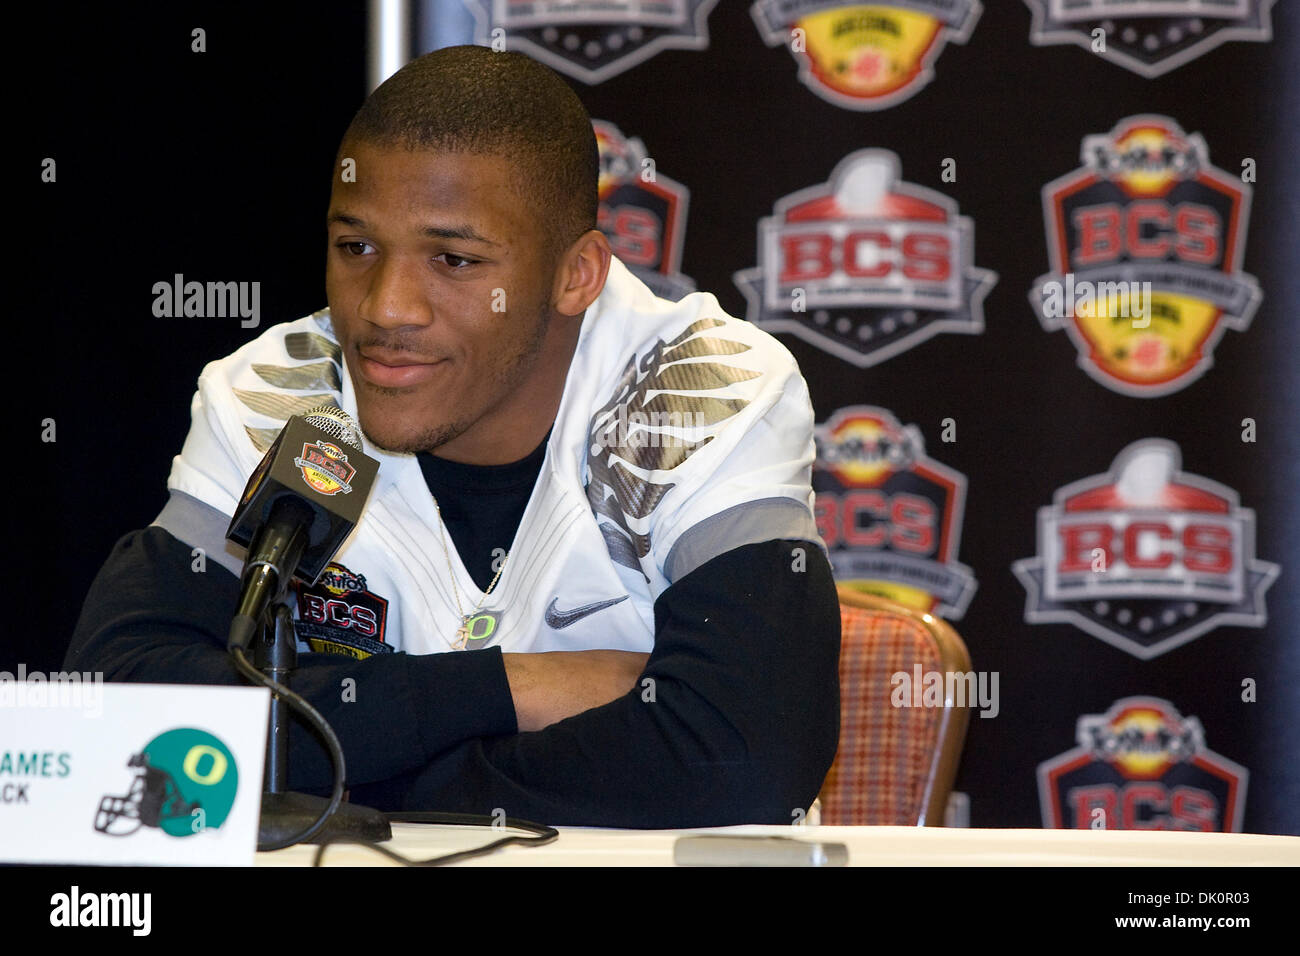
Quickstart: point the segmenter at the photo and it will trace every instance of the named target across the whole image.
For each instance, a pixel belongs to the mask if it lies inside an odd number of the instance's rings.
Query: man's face
[[[414,151],[355,143],[345,153],[356,161],[356,183],[335,181],[328,215],[327,294],[334,326],[357,397],[360,425],[373,443],[390,451],[413,452],[447,446],[451,457],[471,461],[495,430],[517,428],[521,415],[536,417],[537,398],[554,390],[558,360],[568,369],[550,307],[554,270],[533,205],[521,201],[518,174],[505,156]]]

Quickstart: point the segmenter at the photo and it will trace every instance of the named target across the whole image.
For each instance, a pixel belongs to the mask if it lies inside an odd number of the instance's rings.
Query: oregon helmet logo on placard
[[[557,71],[588,84],[598,84],[668,49],[702,50],[708,46],[707,17],[717,0],[518,0],[464,0],[476,19],[475,43],[496,49],[524,52]]]
[[[234,755],[220,739],[208,732],[192,728],[179,728],[164,732],[151,740],[128,760],[127,766],[137,770],[128,790],[123,796],[103,795],[93,823],[95,831],[114,836],[130,835],[145,825],[173,836],[184,837],[221,826],[227,818],[233,805],[238,785],[238,773]]]
[[[1176,830],[1241,832],[1248,770],[1208,749],[1199,719],[1182,716],[1170,702],[1159,698],[1134,696],[1116,701],[1103,715],[1080,715],[1076,727],[1077,747],[1040,764],[1037,771],[1043,827],[1058,829]]]
[[[1037,46],[1073,44],[1149,79],[1166,73],[1229,41],[1267,41],[1271,39],[1270,9],[1274,0],[1025,0],[1033,13],[1030,41]]]
[[[958,215],[955,201],[932,190],[900,181],[898,156],[888,150],[868,149],[852,153],[837,164],[828,183],[806,188],[776,201],[774,215],[761,220],[758,227],[758,266],[735,273],[734,280],[748,301],[747,319],[769,331],[790,333],[861,368],[878,364],[942,332],[980,333],[983,329],[982,300],[998,279],[996,273],[974,266],[974,228],[970,218]]]
[[[351,492],[350,482],[357,470],[349,463],[347,454],[334,444],[326,441],[310,443],[304,443],[301,455],[293,460],[308,486],[323,495],[347,494]]]
[[[966,477],[926,457],[920,430],[914,425],[903,427],[890,411],[870,406],[840,408],[815,429],[817,456],[813,477],[817,530],[826,543],[836,581],[922,610],[957,620],[963,615],[977,586],[971,570],[957,561],[966,486]]]
[[[1078,349],[1080,366],[1097,381],[1116,392],[1141,397],[1161,396],[1185,388],[1211,367],[1213,350],[1226,328],[1245,331],[1262,297],[1254,277],[1241,272],[1251,192],[1246,184],[1209,164],[1207,145],[1199,135],[1186,135],[1176,122],[1164,116],[1144,115],[1124,119],[1108,134],[1084,137],[1081,153],[1083,167],[1045,186],[1042,195],[1051,271],[1037,280],[1029,297],[1046,331],[1065,329]]]
[[[613,123],[593,119],[600,160],[598,191],[598,227],[609,239],[613,253],[658,296],[675,301],[696,290],[694,281],[679,272],[689,195],[685,186],[657,171],[640,138],[627,138]]]
[[[1109,472],[1069,484],[1056,492],[1053,505],[1038,509],[1037,556],[1015,562],[1012,569],[1027,591],[1025,621],[1032,624],[1062,622],[1071,624],[1136,657],[1152,659],[1224,624],[1261,628],[1267,622],[1264,593],[1280,571],[1277,565],[1255,558],[1255,518],[1252,510],[1239,507],[1237,492],[1214,481],[1182,472],[1179,446],[1163,439],[1145,439],[1126,447],[1116,458]]]
[[[909,98],[933,79],[933,65],[948,40],[964,45],[983,11],[979,0],[889,0],[872,4],[846,3],[841,0],[756,0],[750,11],[767,46],[787,46],[800,64],[799,79],[817,95],[838,106],[859,110],[882,110]]]

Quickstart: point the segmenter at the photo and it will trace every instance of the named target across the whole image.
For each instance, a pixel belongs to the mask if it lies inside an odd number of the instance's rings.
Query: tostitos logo
[[[1017,561],[1012,568],[1027,592],[1025,619],[1029,624],[1067,622],[1140,659],[1154,658],[1224,624],[1260,628],[1267,623],[1264,593],[1279,573],[1278,565],[1256,559],[1254,511],[1239,507],[1237,493],[1219,483],[1181,471],[1179,446],[1162,439],[1144,439],[1124,449],[1116,458],[1109,473],[1084,479],[1058,490],[1051,506],[1038,509],[1038,556]]]
[[[933,78],[933,65],[948,40],[964,45],[983,10],[978,0],[893,0],[884,3],[854,4],[836,0],[758,0],[750,11],[767,46],[788,46],[800,64],[799,79],[819,96],[835,105],[856,110],[881,110],[910,98]]]
[[[1158,77],[1202,55],[1225,42],[1241,40],[1265,42],[1271,39],[1270,8],[1275,0],[1025,0],[1033,13],[1031,41],[1036,46],[1074,44],[1147,78]]]
[[[886,150],[868,149],[852,153],[836,165],[829,182],[798,191],[777,201],[773,215],[758,223],[758,267],[735,273],[734,280],[749,301],[748,320],[771,332],[788,332],[861,368],[878,364],[942,332],[978,333],[983,331],[982,300],[998,279],[996,273],[974,266],[974,223],[958,213],[955,201],[933,190],[900,181],[898,155]]]
[[[1213,350],[1226,329],[1245,331],[1262,297],[1255,279],[1241,271],[1250,201],[1250,186],[1209,164],[1207,145],[1199,134],[1188,135],[1168,117],[1146,115],[1125,118],[1108,134],[1084,137],[1081,153],[1083,167],[1045,186],[1042,193],[1051,272],[1038,279],[1029,297],[1046,331],[1065,329],[1079,351],[1078,364],[1096,380],[1113,391],[1139,397],[1156,397],[1183,389],[1211,368]]]
[[[903,426],[889,410],[868,406],[854,406],[838,410],[814,430],[817,454],[813,475],[814,507],[819,534],[826,543],[836,582],[951,619],[962,617],[977,586],[971,570],[956,560],[962,523],[966,477],[926,457],[920,430],[915,425]]]
[[[1203,729],[1197,717],[1183,717],[1169,701],[1152,697],[1128,697],[1115,702],[1104,714],[1080,716],[1076,726],[1077,748],[1041,763],[1038,768],[1040,804],[1044,828],[1177,830],[1239,832],[1242,825],[1248,770],[1206,748]]]
[[[355,467],[349,464],[348,456],[333,443],[323,442],[304,443],[301,455],[293,460],[299,469],[306,484],[314,490],[324,495],[347,494],[351,492],[350,482],[356,472]]]

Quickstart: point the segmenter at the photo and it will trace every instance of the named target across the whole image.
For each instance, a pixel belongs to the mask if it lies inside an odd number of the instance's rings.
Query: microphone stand
[[[288,790],[288,769],[290,709],[286,701],[273,692],[270,707],[269,730],[259,828],[259,845],[281,843],[306,830],[324,813],[331,800]],[[286,686],[297,663],[296,637],[292,615],[286,603],[280,599],[263,619],[260,637],[254,641],[253,665],[270,679]],[[344,802],[317,833],[305,842],[318,844],[334,840],[376,842],[392,839],[391,828],[384,814],[377,810]]]

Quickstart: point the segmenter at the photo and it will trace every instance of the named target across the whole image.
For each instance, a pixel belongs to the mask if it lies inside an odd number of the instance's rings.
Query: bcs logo
[[[1065,328],[1079,351],[1079,365],[1100,383],[1118,393],[1151,398],[1180,390],[1201,376],[1212,364],[1212,351],[1226,328],[1245,331],[1262,297],[1254,277],[1241,272],[1250,199],[1249,187],[1209,164],[1207,147],[1200,135],[1186,135],[1175,121],[1163,116],[1135,116],[1122,120],[1110,134],[1084,137],[1081,154],[1084,167],[1048,184],[1042,191],[1051,273],[1039,278],[1029,296],[1046,331]],[[1111,291],[1063,306],[1058,290],[1063,286]]]
[[[933,78],[933,65],[947,41],[965,44],[983,10],[978,0],[896,0],[868,5],[846,3],[841,0],[758,0],[750,11],[767,46],[788,45],[800,64],[799,79],[820,97],[836,105],[857,110],[881,110],[908,99]]]
[[[352,489],[349,483],[357,471],[348,461],[348,457],[340,448],[329,442],[304,443],[301,455],[293,460],[301,472],[304,480],[313,490],[325,495],[348,494]]]
[[[983,329],[982,300],[998,279],[996,273],[974,266],[974,231],[971,219],[957,214],[956,202],[932,190],[899,181],[899,158],[889,150],[867,149],[850,154],[838,163],[828,183],[801,190],[776,202],[775,214],[758,223],[758,267],[735,273],[734,280],[749,301],[748,320],[770,331],[789,332],[861,368],[875,365],[941,332],[980,333]]]
[[[1025,621],[1031,623],[1067,622],[1140,659],[1152,659],[1222,624],[1261,627],[1267,622],[1264,593],[1280,571],[1278,566],[1255,558],[1254,512],[1238,506],[1238,494],[1217,482],[1181,472],[1179,446],[1163,439],[1146,439],[1129,446],[1116,457],[1110,472],[1070,484],[1056,492],[1053,505],[1038,510],[1038,556],[1016,562],[1012,569],[1027,591]]]
[[[689,194],[685,186],[657,172],[640,139],[625,137],[614,124],[594,119],[593,123],[600,156],[598,223],[600,230],[609,238],[613,252],[658,296],[675,301],[696,290],[694,281],[679,272]]]
[[[1151,697],[1128,697],[1115,702],[1104,715],[1081,715],[1077,724],[1078,747],[1038,765],[1040,804],[1044,828],[1179,830],[1241,832],[1248,770],[1206,748],[1201,724],[1196,717],[1182,717],[1169,701]]]
[[[1230,40],[1268,41],[1271,37],[1269,10],[1274,0],[1025,0],[1034,14],[1030,41],[1037,46],[1076,44],[1147,78],[1158,77]]]
[[[869,406],[841,408],[815,429],[817,456],[813,476],[817,530],[827,545],[836,581],[951,619],[961,618],[977,586],[971,570],[957,561],[966,485],[964,476],[924,456],[922,433],[914,424],[904,428],[888,410]]]
[[[316,583],[309,588],[295,582],[298,595],[298,619],[295,625],[297,634],[315,652],[333,653],[363,659],[377,653],[392,653],[393,647],[384,642],[388,601],[370,591],[364,575],[354,573],[342,565],[331,563],[322,572]]]
[[[465,0],[476,20],[475,42],[498,50],[509,49],[524,52],[560,72],[588,84],[596,84],[627,70],[665,49],[704,49],[708,46],[707,17],[717,0],[525,0]]]

